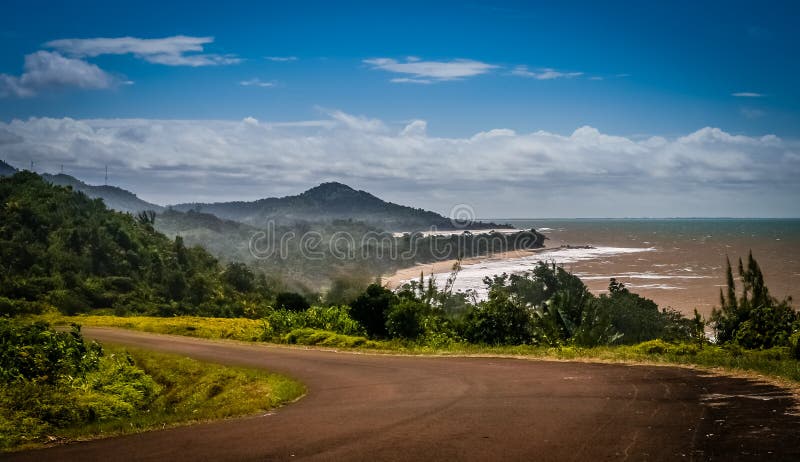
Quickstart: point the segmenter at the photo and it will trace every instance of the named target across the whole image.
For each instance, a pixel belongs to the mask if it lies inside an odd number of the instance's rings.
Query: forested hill
[[[50,184],[34,173],[24,171],[0,180],[0,316],[27,311],[39,304],[51,304],[67,314],[95,308],[111,308],[120,313],[129,312],[171,314],[241,315],[245,301],[253,303],[262,299],[263,293],[253,274],[243,265],[232,264],[223,270],[212,256],[200,247],[186,248],[181,238],[170,239],[153,229],[152,217],[143,213],[139,218],[107,209],[100,200],[92,199],[81,193]]]
[[[1,160],[0,161],[0,176],[8,176],[12,175],[18,171],[13,167],[5,162]]]
[[[164,208],[141,199],[133,193],[124,189],[115,186],[103,185],[89,185],[69,175],[61,174],[54,175],[44,174],[41,176],[47,181],[53,184],[61,186],[71,186],[74,190],[82,192],[91,198],[101,198],[107,207],[121,212],[136,213],[141,211],[150,210],[158,212]]]
[[[161,206],[147,202],[137,197],[134,193],[118,187],[105,185],[90,185],[69,175],[63,174],[57,174],[55,175],[44,173],[40,176],[50,183],[61,186],[70,186],[73,190],[82,192],[91,198],[101,198],[107,207],[122,212],[135,213],[147,210],[160,211],[164,209]],[[19,171],[12,166],[0,160],[0,177],[13,175]]]
[[[298,195],[279,198],[268,198],[250,202],[200,203],[179,204],[173,207],[181,211],[194,210],[212,214],[224,219],[234,220],[254,226],[262,227],[271,222],[278,226],[295,224],[301,222],[330,222],[338,220],[348,220],[359,221],[389,231],[416,231],[429,229],[433,227],[444,231],[455,228],[449,219],[437,213],[384,201],[368,192],[357,190],[341,183],[331,182],[322,184]],[[474,222],[467,228],[471,229],[504,228],[509,227],[492,223]]]

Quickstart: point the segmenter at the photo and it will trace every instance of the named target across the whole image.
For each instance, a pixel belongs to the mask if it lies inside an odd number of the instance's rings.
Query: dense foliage
[[[95,343],[85,342],[76,326],[68,332],[54,330],[44,323],[0,319],[0,451],[77,437],[134,432],[163,427],[171,423],[250,414],[268,409],[303,395],[304,387],[295,381],[263,371],[249,370],[202,363],[182,357],[138,350],[129,351],[116,347],[104,349]]]
[[[45,323],[29,324],[0,319],[0,385],[0,449],[19,444],[22,437],[37,440],[58,429],[129,416],[145,408],[156,396],[160,390],[160,386],[128,357],[105,356],[101,347],[94,342],[86,344],[76,326],[69,332],[54,331]]]
[[[106,308],[125,315],[137,313],[164,316],[189,315],[262,319],[265,327],[259,338],[275,341],[296,329],[324,329],[344,335],[367,335],[374,339],[400,339],[427,345],[470,343],[490,345],[571,345],[584,346],[634,344],[652,340],[704,342],[704,322],[697,312],[692,320],[629,291],[623,284],[611,279],[607,294],[593,296],[579,278],[556,265],[542,263],[526,274],[506,274],[485,278],[488,296],[480,302],[474,293],[452,292],[460,263],[440,289],[433,279],[414,281],[394,292],[370,281],[369,275],[348,271],[347,264],[372,270],[377,267],[449,258],[468,252],[507,250],[509,245],[539,246],[544,237],[534,230],[492,236],[482,240],[468,233],[449,236],[408,235],[370,242],[344,260],[335,255],[338,251],[351,252],[353,248],[328,247],[332,254],[306,258],[296,272],[303,273],[306,266],[331,274],[331,285],[324,298],[309,291],[290,291],[275,278],[266,276],[260,267],[232,261],[222,265],[203,248],[186,246],[181,234],[169,239],[153,228],[163,216],[183,226],[200,221],[209,227],[240,229],[238,225],[198,212],[138,213],[136,217],[107,210],[102,203],[65,188],[50,185],[33,173],[23,172],[0,181],[0,313],[7,316],[39,312],[53,306],[66,315]],[[742,290],[739,297],[729,263],[727,274],[727,290],[721,294],[721,305],[710,318],[718,343],[750,348],[791,347],[800,354],[800,321],[788,298],[780,302],[770,295],[758,264],[750,254],[746,263],[738,261]],[[314,232],[329,244],[344,228],[366,234],[376,231],[367,224],[350,221],[329,221],[320,229],[297,223],[297,231]],[[403,263],[386,256],[408,255]],[[339,266],[335,272],[330,265],[335,260]]]
[[[182,236],[187,244],[201,246],[223,261],[243,262],[267,275],[284,289],[304,293],[325,289],[335,298],[337,293],[356,287],[362,292],[374,276],[423,263],[484,255],[510,250],[539,248],[544,244],[545,236],[533,230],[523,230],[511,233],[474,234],[468,230],[448,235],[428,235],[421,233],[393,234],[371,224],[350,219],[337,219],[314,221],[277,222],[260,227],[221,218],[205,212],[191,208],[185,212],[169,209],[157,215],[154,225],[157,230],[171,237]],[[358,294],[349,294],[347,300],[337,299],[333,303],[351,302]]]
[[[144,313],[166,315],[195,313],[213,316],[256,316],[257,306],[270,299],[271,293],[263,277],[259,278],[243,265],[233,263],[223,269],[213,257],[200,247],[187,247],[180,236],[170,240],[153,229],[153,215],[141,214],[137,217],[108,210],[100,200],[93,200],[69,189],[48,184],[35,174],[23,172],[0,180],[0,310],[0,314],[8,315],[40,311],[43,304],[50,304],[68,315],[98,308],[111,308],[118,313]]]
[[[730,262],[727,262],[726,277],[726,291],[720,290],[720,307],[712,312],[711,321],[715,331],[718,343],[734,343],[745,348],[762,349],[780,346],[791,346],[800,359],[798,340],[800,336],[800,317],[791,305],[791,298],[779,300],[771,296],[765,284],[763,275],[759,265],[750,252],[746,264],[739,258],[738,271],[742,286],[741,296],[737,297],[737,290]]]

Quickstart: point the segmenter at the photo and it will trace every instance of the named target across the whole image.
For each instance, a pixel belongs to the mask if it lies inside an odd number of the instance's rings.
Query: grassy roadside
[[[296,399],[306,393],[303,385],[286,377],[259,370],[211,364],[175,355],[109,345],[104,345],[104,354],[98,371],[88,375],[85,379],[57,389],[36,388],[37,396],[23,406],[14,406],[15,390],[0,390],[0,451],[25,449],[63,442],[134,433],[197,422],[259,413]],[[53,412],[69,413],[76,417],[63,426],[52,423]]]
[[[264,337],[269,328],[261,320],[187,317],[165,318],[141,317],[89,316],[69,317],[51,316],[46,319],[55,324],[77,323],[86,326],[118,327],[156,333],[180,335],[214,339],[230,339],[244,341],[269,341],[275,343],[308,345],[392,354],[467,355],[488,355],[543,359],[638,363],[690,366],[706,368],[719,368],[736,373],[756,373],[800,384],[800,361],[792,358],[787,348],[775,348],[767,350],[746,350],[735,347],[721,347],[713,345],[673,344],[657,340],[643,343],[638,345],[584,348],[569,346],[557,347],[523,346],[490,346],[461,343],[453,343],[433,346],[410,342],[369,340],[363,337],[343,335],[331,332],[306,328],[293,330],[279,337]]]

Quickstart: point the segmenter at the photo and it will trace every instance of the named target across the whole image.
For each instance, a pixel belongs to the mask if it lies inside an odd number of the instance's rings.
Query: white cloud
[[[297,61],[298,59],[297,57],[293,56],[284,56],[286,57],[278,56],[266,56],[265,59],[276,62],[286,62]]]
[[[408,137],[419,137],[426,136],[427,128],[427,122],[423,120],[413,120],[404,127],[400,133],[401,136]]]
[[[541,131],[523,133],[498,127],[465,137],[438,137],[429,133],[424,119],[397,124],[338,111],[328,111],[322,120],[276,123],[249,118],[233,121],[118,119],[79,120],[41,118],[0,123],[0,131],[16,141],[2,146],[4,155],[13,165],[24,166],[34,159],[42,168],[57,171],[59,165],[88,180],[102,181],[103,166],[108,163],[119,183],[152,201],[163,203],[249,199],[295,193],[322,181],[339,180],[395,201],[447,212],[454,203],[469,203],[483,216],[686,216],[797,215],[794,201],[800,194],[800,142],[770,135],[758,137],[732,134],[710,126],[677,138],[632,138],[607,134],[586,125],[567,135]]]
[[[399,74],[411,75],[411,78],[395,78],[390,81],[397,83],[431,83],[435,81],[441,81],[456,80],[488,73],[499,66],[478,61],[466,59],[458,59],[447,61],[423,61],[419,58],[411,56],[402,62],[389,58],[378,58],[363,60],[364,63],[370,65],[373,69],[382,70]]]
[[[131,54],[148,62],[173,66],[189,66],[193,67],[234,64],[241,62],[241,59],[233,55],[203,54],[204,46],[214,41],[214,37],[193,37],[180,35],[176,36],[154,39],[145,39],[133,37],[77,39],[60,39],[45,43],[44,47],[53,49],[70,56],[82,58],[104,55],[112,55]]]
[[[424,84],[422,85],[434,83],[434,81],[429,79],[404,78],[394,78],[389,81],[395,83],[401,83],[420,84]]]
[[[527,66],[521,65],[516,67],[510,72],[513,75],[541,80],[549,80],[561,78],[574,78],[583,75],[583,72],[563,72],[550,68],[544,68],[534,71],[529,70]]]
[[[381,132],[386,130],[387,128],[381,120],[369,118],[362,116],[356,116],[337,110],[329,111],[327,113],[334,121],[338,122],[338,126],[347,128],[352,130],[366,132]]]
[[[97,66],[80,59],[68,58],[54,52],[44,51],[39,51],[25,56],[24,72],[19,76],[13,76],[5,74],[0,74],[0,97],[32,97],[44,90],[71,87],[86,89],[105,89],[124,82],[101,69]]]
[[[732,93],[732,96],[736,97],[755,98],[763,97],[764,95],[760,93],[752,92],[735,92],[737,93]]]
[[[243,86],[253,86],[265,88],[276,86],[273,82],[263,81],[257,78],[247,80],[241,81],[238,83]]]

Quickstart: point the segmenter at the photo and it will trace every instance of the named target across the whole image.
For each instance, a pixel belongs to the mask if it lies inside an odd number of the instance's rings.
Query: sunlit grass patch
[[[39,446],[48,443],[140,432],[193,422],[256,414],[296,399],[305,393],[304,385],[286,377],[260,370],[211,364],[179,356],[136,349],[105,346],[99,369],[72,383],[51,387],[32,384],[23,389],[0,391],[0,448],[8,450]],[[63,416],[60,420],[52,416]]]

